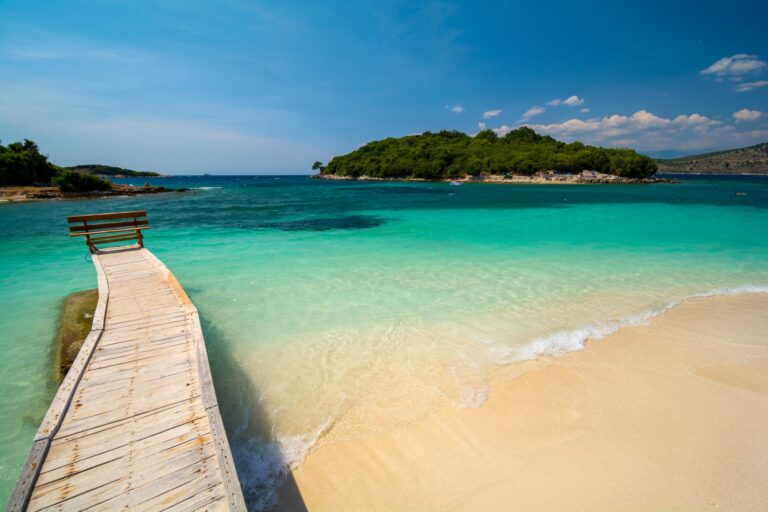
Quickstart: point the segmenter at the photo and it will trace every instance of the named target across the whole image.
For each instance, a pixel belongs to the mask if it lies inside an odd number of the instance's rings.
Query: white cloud
[[[504,124],[497,128],[491,130],[493,131],[500,137],[505,135],[514,129],[508,125]]]
[[[550,100],[546,105],[553,106],[559,106],[563,105],[570,106],[578,106],[584,104],[584,99],[579,97],[575,95],[573,95],[564,100],[557,98]]]
[[[579,98],[578,96],[574,95],[567,98],[567,99],[562,102],[562,104],[569,106],[578,106],[583,104],[584,102],[583,98]]]
[[[765,114],[760,111],[750,110],[745,108],[740,110],[733,113],[733,118],[739,121],[754,121],[759,119]]]
[[[464,107],[458,103],[454,104],[456,105],[450,106],[446,106],[447,109],[454,113],[461,113],[465,111]]]
[[[645,110],[641,110],[631,115],[630,122],[635,124],[638,128],[661,127],[670,123],[670,120],[655,115]]]
[[[638,131],[666,128],[672,130],[692,128],[710,127],[721,124],[720,122],[699,114],[681,115],[671,119],[661,117],[641,109],[630,116],[615,114],[601,118],[587,119],[589,120],[572,119],[559,123],[531,125],[533,129],[546,133],[563,136],[582,134],[592,134],[603,139],[619,136]]]
[[[584,108],[580,109],[581,114],[582,113],[586,113],[590,112],[590,109],[588,108]]]
[[[480,131],[482,131],[486,129],[486,123],[484,122],[479,122],[478,125]]]
[[[756,71],[766,67],[768,63],[759,59],[757,55],[741,54],[737,54],[732,56],[721,58],[699,73],[704,74],[713,74],[719,76],[731,76],[744,74]]]
[[[687,116],[685,115],[679,115],[671,121],[675,124],[681,125],[696,126],[711,126],[721,124],[720,122],[702,115],[695,113]]]
[[[542,113],[546,110],[544,107],[540,107],[534,106],[536,107],[532,107],[525,112],[522,117],[523,120],[527,120]]]
[[[688,148],[703,148],[721,146],[726,141],[736,141],[738,133],[733,126],[725,125],[720,121],[697,113],[683,114],[668,118],[654,114],[645,110],[640,110],[630,115],[614,114],[600,118],[582,119],[572,118],[559,123],[543,124],[527,124],[523,120],[520,124],[526,124],[538,132],[566,141],[579,140],[587,143],[614,146],[629,146],[646,149]],[[503,125],[493,130],[501,136],[516,128]],[[754,133],[750,136],[754,139]]]
[[[491,118],[496,117],[502,113],[502,109],[497,109],[493,110],[487,111],[483,113],[483,118],[487,119]]]
[[[738,92],[747,92],[757,88],[768,86],[768,80],[759,80],[761,81],[748,82],[739,84],[734,88]]]

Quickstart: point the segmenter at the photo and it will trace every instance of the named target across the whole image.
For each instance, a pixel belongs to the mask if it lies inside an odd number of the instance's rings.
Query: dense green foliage
[[[69,170],[61,169],[57,176],[53,178],[52,182],[56,186],[63,192],[87,192],[108,190],[112,188],[112,184],[108,181],[97,176]]]
[[[146,171],[136,171],[113,166],[98,164],[84,164],[66,168],[70,170],[90,174],[94,174],[104,176],[120,176],[143,177],[157,177],[161,175],[159,173]]]
[[[548,136],[541,136],[528,127],[521,127],[499,138],[492,130],[482,131],[473,137],[457,131],[445,131],[374,141],[346,155],[334,157],[320,173],[357,177],[362,175],[385,178],[419,178],[430,179],[457,178],[465,175],[496,174],[512,174],[531,175],[537,172],[552,170],[564,173],[577,173],[588,169],[625,177],[642,178],[652,176],[656,171],[656,161],[629,149],[607,149],[586,145],[579,142],[565,143]]]
[[[23,142],[15,142],[7,146],[0,145],[0,186],[45,186],[52,185],[56,186],[63,192],[84,192],[108,190],[112,188],[111,182],[93,175],[62,168],[50,163],[45,155],[41,154],[36,143],[28,139]]]
[[[56,175],[58,168],[49,162],[46,156],[40,153],[37,145],[28,139],[24,141],[12,143],[7,146],[0,145],[0,186],[19,185],[46,185],[51,183],[51,179]]]

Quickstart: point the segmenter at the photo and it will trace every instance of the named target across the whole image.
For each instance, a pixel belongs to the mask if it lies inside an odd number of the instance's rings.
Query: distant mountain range
[[[681,157],[670,159],[657,159],[658,173],[684,173],[707,174],[768,174],[768,143],[762,143],[754,146],[742,148]]]
[[[143,171],[136,171],[113,166],[110,166],[98,164],[83,164],[78,166],[67,167],[66,169],[88,174],[93,174],[101,176],[116,177],[158,177],[161,175],[155,172]]]

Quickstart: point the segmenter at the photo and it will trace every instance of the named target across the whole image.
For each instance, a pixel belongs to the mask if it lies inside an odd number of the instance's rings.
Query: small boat
[[[450,181],[450,185],[453,186],[459,186],[463,185],[463,183],[459,181],[452,181],[454,180]]]

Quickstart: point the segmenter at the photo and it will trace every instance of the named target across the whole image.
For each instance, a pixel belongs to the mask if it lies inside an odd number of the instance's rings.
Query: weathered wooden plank
[[[26,510],[34,486],[43,465],[44,460],[49,447],[49,440],[45,438],[33,442],[33,446],[23,467],[22,472],[12,493],[6,507],[6,512],[16,512]]]
[[[134,220],[126,221],[107,222],[93,223],[89,225],[74,225],[69,228],[71,232],[86,231],[90,231],[97,232],[97,230],[137,226],[144,226],[148,225],[148,220],[136,218]]]
[[[179,306],[162,310],[160,313],[153,315],[145,315],[138,317],[117,320],[110,318],[110,330],[123,329],[138,325],[145,326],[153,324],[163,320],[170,320],[188,316],[188,312]]]
[[[129,400],[122,406],[108,407],[103,410],[93,411],[83,406],[81,413],[76,407],[71,411],[72,421],[62,426],[61,432],[66,435],[71,432],[83,430],[95,425],[110,423],[124,419],[134,415],[141,414],[156,410],[161,406],[171,404],[176,401],[194,398],[199,396],[199,390],[193,389],[180,393],[175,389],[170,390],[166,388],[139,393],[134,393],[133,401]]]
[[[98,456],[130,447],[141,456],[141,443],[146,440],[148,445],[163,442],[168,438],[180,439],[191,432],[205,433],[209,425],[205,411],[199,407],[169,413],[168,417],[157,415],[146,415],[142,421],[132,421],[127,424],[122,424],[87,435],[73,436],[52,443],[46,459],[46,471],[40,475],[59,470],[72,464],[76,453],[76,462],[82,464],[84,468],[95,465]],[[131,437],[117,435],[126,426],[130,427]]]
[[[87,448],[102,450],[97,453],[83,452],[78,452],[76,458],[71,456],[59,460],[66,463],[41,473],[38,478],[38,486],[69,478],[76,474],[93,469],[100,471],[106,471],[112,468],[119,470],[122,465],[129,464],[139,465],[145,459],[155,458],[160,453],[204,437],[209,435],[207,417],[203,416],[194,421],[188,421],[160,432],[152,432],[147,435],[141,435],[128,439],[120,438],[111,440],[111,444],[102,446],[92,444],[92,439],[86,438],[88,442]],[[70,449],[78,447],[66,446]]]
[[[36,487],[30,501],[30,508],[40,509],[57,505],[62,510],[77,510],[92,506],[107,499],[112,499],[131,492],[135,492],[138,487],[149,486],[176,473],[204,468],[213,469],[210,459],[216,460],[210,440],[210,436],[202,436],[162,451],[163,455],[142,460],[141,466],[113,464],[103,471],[101,467],[75,474],[69,477]]]
[[[124,336],[118,336],[108,332],[109,336],[103,336],[98,346],[102,346],[109,348],[127,344],[135,344],[138,340],[143,339],[145,343],[152,343],[165,340],[171,337],[186,336],[189,334],[189,327],[184,325],[178,325],[170,328],[161,329],[151,332],[142,333],[138,331]]]
[[[104,343],[109,344],[127,340],[134,340],[137,334],[144,336],[150,336],[175,331],[179,329],[189,330],[188,321],[185,319],[180,319],[170,323],[162,323],[155,325],[150,325],[143,328],[129,328],[117,330],[105,330]]]
[[[95,416],[94,412],[101,414],[119,409],[134,411],[140,408],[145,408],[148,400],[153,400],[152,405],[160,405],[160,401],[173,403],[178,398],[185,396],[198,396],[199,392],[196,371],[187,364],[176,364],[164,370],[160,369],[152,374],[146,379],[129,379],[125,381],[118,381],[107,385],[92,387],[76,396],[72,412],[71,421],[82,420]],[[129,403],[130,407],[123,404]]]
[[[166,314],[142,318],[143,319],[126,320],[119,322],[110,322],[110,331],[130,332],[137,329],[146,329],[178,322],[183,322],[188,320],[189,314],[180,308],[175,311]]]
[[[120,434],[120,429],[128,430],[150,428],[154,425],[162,425],[176,421],[177,418],[186,417],[190,419],[197,417],[203,409],[201,402],[194,398],[183,400],[175,403],[163,405],[151,411],[110,423],[103,424],[79,431],[68,433],[60,431],[55,441],[66,442],[109,431],[114,435]]]
[[[52,405],[8,508],[12,510],[39,509],[61,510],[110,509],[153,510],[171,508],[175,510],[218,509],[246,510],[218,408],[198,313],[178,281],[154,255],[142,248],[118,248],[93,254],[99,284],[100,298],[92,333]]]
[[[99,361],[107,361],[111,359],[120,358],[132,354],[137,354],[149,352],[161,348],[174,345],[181,346],[188,344],[188,340],[186,336],[182,335],[155,340],[141,345],[135,344],[114,344],[111,346],[97,347],[97,353],[99,356]]]
[[[153,344],[146,347],[137,348],[129,354],[118,357],[100,357],[92,362],[89,368],[89,375],[98,370],[117,371],[125,369],[128,366],[135,366],[154,361],[167,356],[171,358],[192,349],[192,345],[187,342],[182,343],[166,344]]]
[[[140,345],[130,345],[123,347],[118,346],[113,348],[98,348],[96,353],[100,365],[104,366],[111,361],[116,362],[120,362],[125,359],[138,357],[140,355],[153,353],[156,351],[171,347],[175,347],[180,351],[189,342],[184,335],[179,337],[166,339],[161,341],[156,341]],[[94,363],[93,368],[95,369],[99,367]]]
[[[147,217],[147,212],[144,210],[140,211],[112,212],[110,213],[98,214],[76,215],[67,217],[68,224],[69,223],[98,221],[127,218]]]
[[[92,235],[90,236],[112,233],[132,233],[131,239],[135,237],[137,231],[151,229],[151,227],[147,225],[144,226],[138,225],[128,228],[104,229],[100,229],[100,226],[75,226],[71,228],[72,232],[70,234],[71,237],[83,236]],[[97,238],[92,238],[92,242],[99,239]],[[84,228],[80,230],[76,230],[72,228]]]
[[[244,512],[247,510],[245,504],[237,474],[229,447],[228,441],[219,410],[218,406],[206,408],[208,415],[209,421],[211,425],[213,440],[216,446],[216,454],[219,466],[222,472],[224,486],[229,509]]]
[[[105,385],[92,387],[76,396],[71,420],[82,420],[95,416],[94,412],[101,414],[120,408],[130,412],[145,406],[147,400],[175,402],[177,397],[188,396],[198,396],[200,392],[198,388],[197,376],[194,369],[185,364],[176,364],[165,370],[160,369],[150,374],[146,380],[130,379],[123,381],[116,381]],[[122,402],[129,403],[127,407]],[[159,402],[153,405],[161,405]],[[116,406],[115,401],[119,402]]]
[[[91,331],[84,342],[77,356],[55,396],[53,401],[46,414],[34,440],[44,439],[55,434],[71,402],[74,391],[84,375],[86,367],[91,358],[97,343],[102,334],[103,317],[106,311],[109,291],[107,281],[101,278],[103,272],[97,263],[96,268],[99,275],[99,285],[104,285],[106,289],[99,288],[99,298]]]
[[[188,494],[203,492],[210,487],[216,485],[215,478],[211,471],[215,463],[215,457],[209,457],[198,462],[165,475],[157,477],[153,480],[134,487],[128,491],[115,496],[98,508],[105,510],[116,510],[127,509],[133,511],[152,511],[163,510]]]
[[[87,374],[82,381],[80,388],[83,392],[89,392],[93,390],[98,393],[109,387],[103,385],[131,380],[139,382],[143,379],[151,380],[158,376],[162,375],[167,369],[182,365],[191,366],[193,362],[193,357],[190,350],[185,348],[184,350],[165,359],[149,359],[141,366],[123,366],[119,368],[110,370],[95,369]]]
[[[202,493],[198,492],[191,494],[188,498],[178,501],[162,511],[166,512],[186,512],[204,510],[209,511],[228,510],[228,506],[223,485],[218,485],[209,489]],[[179,490],[183,492],[184,488]]]

